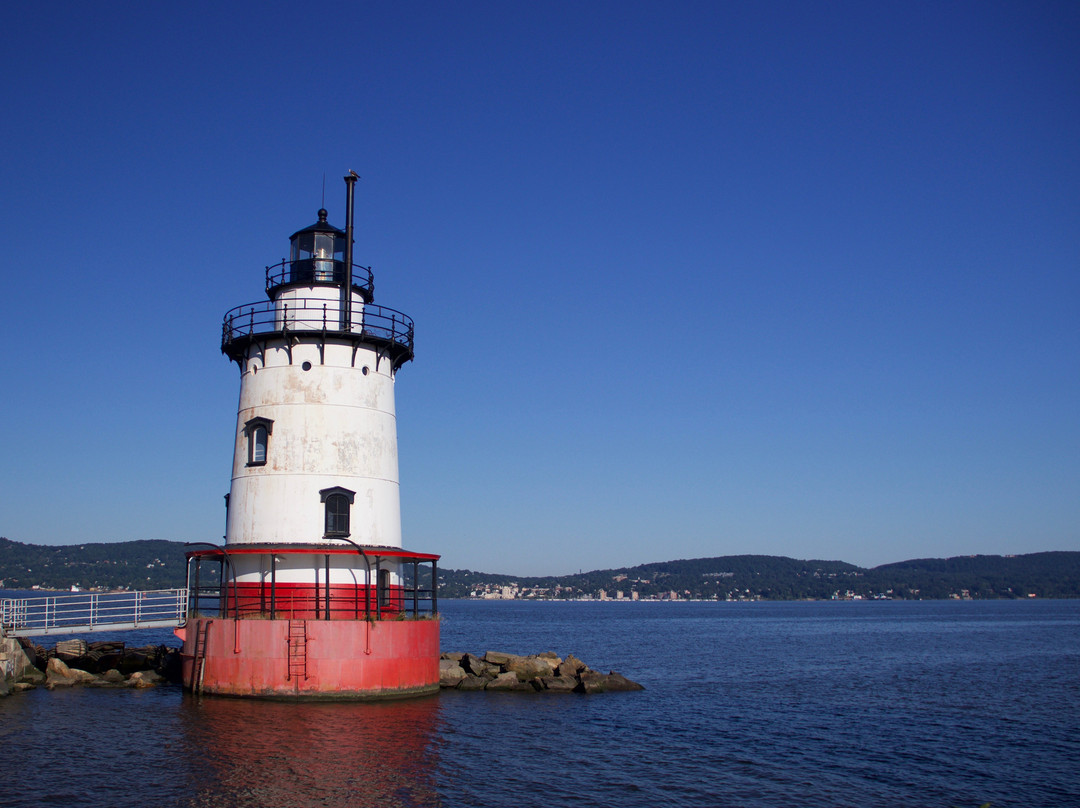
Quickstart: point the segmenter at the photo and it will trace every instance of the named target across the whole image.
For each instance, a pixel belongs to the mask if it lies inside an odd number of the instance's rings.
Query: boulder
[[[471,654],[442,654],[440,661],[440,686],[463,690],[490,690],[563,693],[573,692],[588,694],[606,692],[643,690],[642,686],[614,671],[605,674],[591,669],[581,660],[571,654],[562,659],[550,651],[528,656],[489,651],[481,658]]]
[[[156,667],[156,656],[154,647],[126,648],[121,656],[113,665],[123,673],[130,674],[134,672],[146,670]]]
[[[64,688],[69,687],[73,687],[76,683],[74,679],[53,674],[48,674],[46,679],[45,686],[47,690],[52,690],[58,687]]]
[[[53,657],[47,663],[45,687],[65,687],[95,681],[96,677],[88,672],[77,669],[71,668],[59,658]]]
[[[588,694],[599,693],[605,691],[606,677],[597,671],[585,670],[580,674],[580,684],[577,691]]]
[[[102,676],[103,681],[110,684],[121,684],[125,682],[125,676],[118,670],[114,668],[105,672]]]
[[[535,680],[534,685],[537,683],[546,691],[554,693],[569,693],[573,692],[579,683],[576,678],[568,676],[543,676]]]
[[[522,658],[518,655],[501,652],[488,651],[483,657],[486,662],[499,666],[503,666],[513,660]]]
[[[71,675],[70,669],[65,662],[57,657],[53,657],[48,660],[46,670],[46,674],[52,674],[57,676],[70,677]]]
[[[476,676],[469,674],[459,682],[456,689],[464,691],[476,691],[485,689],[490,680],[486,677]]]
[[[161,683],[165,679],[161,675],[149,670],[139,671],[132,674],[128,679],[128,686],[139,689],[145,688],[154,687]]]
[[[579,691],[588,694],[606,692],[644,690],[642,686],[615,672],[604,674],[596,671],[586,670],[580,676],[581,685]]]
[[[580,660],[576,658],[573,654],[569,654],[557,667],[557,674],[565,676],[576,676],[582,671],[588,669],[586,664]]]
[[[461,667],[465,669],[467,673],[478,676],[483,676],[489,678],[493,678],[502,672],[500,666],[484,660],[471,654],[465,654],[461,661]]]
[[[449,660],[460,662],[465,655],[464,653],[458,652],[447,652],[441,654],[440,659]]]
[[[182,656],[179,648],[166,648],[162,657],[160,658],[157,670],[170,682],[176,684],[182,684]]]
[[[45,660],[44,656],[38,654],[38,647],[25,638],[17,638],[24,657],[22,661],[24,667],[36,667],[40,664],[44,664]],[[16,667],[18,673],[18,664]]]
[[[504,666],[506,670],[515,673],[520,681],[527,682],[542,676],[550,676],[554,675],[554,669],[548,660],[537,657],[519,657],[507,662]]]
[[[534,689],[530,684],[520,681],[516,673],[509,671],[500,674],[487,683],[486,690],[504,690],[509,691],[522,690],[531,691]]]
[[[629,679],[614,671],[610,671],[605,678],[605,691],[631,691],[644,690],[643,686]]]
[[[70,669],[74,679],[77,684],[92,684],[98,682],[99,678],[95,674],[79,669]]]
[[[469,675],[456,661],[447,659],[440,659],[440,687],[455,687],[465,678]]]
[[[26,667],[17,681],[20,683],[24,683],[32,685],[41,685],[46,683],[46,673],[35,667]]]

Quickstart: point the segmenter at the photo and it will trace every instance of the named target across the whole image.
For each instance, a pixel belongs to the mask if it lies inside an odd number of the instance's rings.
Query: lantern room
[[[326,209],[319,209],[318,214],[318,222],[296,232],[290,238],[290,281],[294,283],[343,283],[345,279],[346,233],[330,225],[327,220],[328,213]]]

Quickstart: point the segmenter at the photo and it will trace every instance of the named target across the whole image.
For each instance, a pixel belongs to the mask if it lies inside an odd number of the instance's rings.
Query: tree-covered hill
[[[1046,552],[1013,556],[978,555],[943,559],[915,559],[867,569],[840,561],[804,560],[762,555],[741,555],[667,561],[560,576],[532,577],[439,568],[440,598],[499,597],[539,599],[555,598],[668,599],[825,599],[836,597],[931,599],[951,598],[1080,597],[1080,552]],[[179,587],[185,585],[185,545],[178,541],[150,540],[58,546],[31,545],[0,538],[0,586],[10,589],[69,589],[73,584],[85,589],[153,589]]]
[[[940,559],[918,559],[883,565],[867,571],[867,583],[877,587],[886,586],[903,597],[932,599],[949,597],[953,593],[966,593],[973,598],[999,598],[1022,597],[1033,594],[1043,597],[1077,597],[1080,578],[1080,552],[1059,551],[1010,556],[975,555]]]
[[[108,543],[89,543],[59,546],[25,544],[0,537],[0,587],[26,589],[37,586],[47,589],[68,589],[74,585],[84,589],[158,589],[184,586],[186,577],[184,543],[161,540],[144,540]]]

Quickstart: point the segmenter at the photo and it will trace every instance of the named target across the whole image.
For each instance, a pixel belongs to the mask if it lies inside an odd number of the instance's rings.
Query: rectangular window
[[[252,464],[263,464],[266,462],[267,440],[267,433],[265,427],[259,426],[253,431],[252,440],[252,453],[251,460]]]

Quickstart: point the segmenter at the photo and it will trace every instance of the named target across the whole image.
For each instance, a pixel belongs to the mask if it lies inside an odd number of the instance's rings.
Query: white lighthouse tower
[[[291,235],[289,257],[265,270],[265,302],[240,306],[225,314],[221,351],[238,365],[241,382],[224,546],[190,551],[189,577],[200,612],[185,628],[186,680],[193,689],[234,695],[336,697],[399,696],[438,690],[438,634],[435,555],[402,550],[394,383],[399,368],[413,357],[413,321],[404,314],[375,304],[372,270],[352,264],[354,173],[347,176],[346,231],[330,225],[326,209],[319,210],[317,222]],[[220,564],[212,595],[218,613],[206,617],[205,561]]]

